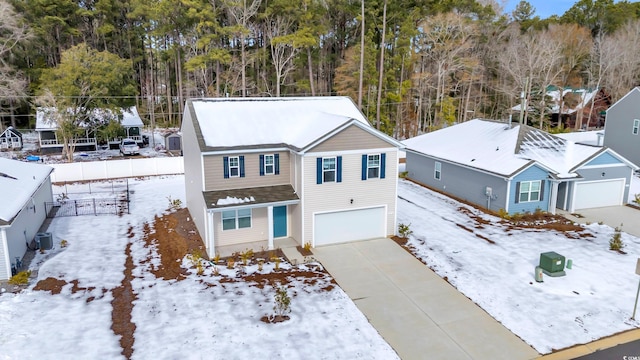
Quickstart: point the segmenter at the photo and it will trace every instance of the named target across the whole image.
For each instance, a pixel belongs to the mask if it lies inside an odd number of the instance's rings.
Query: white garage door
[[[622,205],[624,191],[625,179],[614,179],[612,180],[576,183],[575,196],[574,210],[583,209],[601,207]]]
[[[386,219],[384,207],[372,208],[319,214],[315,214],[314,233],[315,246],[327,245],[352,241],[376,238],[385,236],[385,229]]]

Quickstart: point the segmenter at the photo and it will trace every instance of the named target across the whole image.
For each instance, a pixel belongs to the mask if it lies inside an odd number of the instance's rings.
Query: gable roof
[[[187,111],[190,112],[201,152],[274,147],[286,147],[299,152],[334,131],[354,124],[398,147],[400,143],[372,128],[365,117],[348,97],[279,97],[275,98],[224,98],[192,99],[187,101]]]
[[[14,160],[4,158],[0,158],[0,187],[6,195],[0,210],[0,226],[10,224],[13,219],[31,198],[31,197],[48,177],[53,170],[51,167],[39,164],[30,163]]]
[[[18,137],[22,139],[22,134],[11,126],[7,127],[1,134],[0,132],[0,137],[8,137],[6,138],[13,137]]]
[[[599,152],[602,148],[578,144],[525,125],[516,124],[512,126],[502,122],[476,119],[416,137],[404,141],[407,149],[452,162],[507,177],[511,177],[529,166],[535,164],[547,170],[555,176],[561,178],[571,178],[579,176],[572,170]]]
[[[638,94],[639,92],[640,94],[640,89],[639,87],[635,87],[631,90],[621,98],[609,107],[606,111],[608,114],[609,110],[610,110],[614,108],[626,98],[634,93]],[[606,124],[605,122],[605,126],[606,128]]]
[[[59,127],[56,122],[47,115],[55,109],[51,108],[38,108],[36,111],[36,130],[55,130]],[[125,109],[121,109],[122,112],[121,125],[127,127],[143,126],[143,123],[139,115],[135,106]],[[111,110],[107,109],[95,109],[92,114],[93,117],[99,120],[103,120],[106,118],[112,118],[115,116]]]

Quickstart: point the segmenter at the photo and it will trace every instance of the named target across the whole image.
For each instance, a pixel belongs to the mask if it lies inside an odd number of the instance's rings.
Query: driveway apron
[[[579,223],[596,223],[601,222],[614,228],[622,225],[621,230],[636,237],[640,237],[640,209],[629,206],[615,206],[611,207],[607,207],[577,210],[576,213],[580,215],[580,218],[565,211],[558,210],[559,213],[566,217],[566,218]]]
[[[384,238],[366,241],[313,248],[314,255],[323,265],[381,335],[395,350],[402,359],[532,359],[540,356],[537,352],[410,254],[390,239]]]

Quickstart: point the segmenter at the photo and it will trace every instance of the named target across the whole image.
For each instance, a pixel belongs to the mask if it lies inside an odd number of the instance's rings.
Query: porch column
[[[273,211],[273,206],[268,206],[267,210],[268,212],[268,249],[270,250],[274,249],[274,238],[273,236],[274,232]]]
[[[207,228],[207,244],[208,250],[207,252],[210,257],[216,255],[215,246],[215,237],[214,216],[214,212],[209,212],[205,210],[206,214]]]
[[[551,190],[550,194],[549,199],[550,202],[549,207],[551,214],[555,215],[556,213],[557,196],[558,190],[559,182],[554,180],[551,180]]]

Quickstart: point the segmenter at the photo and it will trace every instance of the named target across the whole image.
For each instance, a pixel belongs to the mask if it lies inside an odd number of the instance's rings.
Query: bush
[[[626,245],[622,242],[621,235],[621,231],[620,227],[616,227],[613,235],[609,242],[610,251],[611,250],[615,251],[619,251]]]
[[[21,271],[9,279],[9,284],[16,285],[24,285],[28,284],[28,280],[31,274],[31,271]]]
[[[306,242],[303,247],[304,250],[309,252],[310,250],[311,252],[311,244],[310,242]]]
[[[244,266],[247,266],[250,259],[253,257],[254,253],[252,249],[248,249],[243,252],[240,253],[240,257],[242,261]]]
[[[282,317],[287,314],[291,312],[290,306],[291,300],[287,292],[286,287],[282,286],[276,290],[276,293],[274,298],[275,302],[274,308],[275,316]]]
[[[182,203],[180,199],[173,199],[169,196],[167,198],[169,202],[169,207],[170,209],[175,211],[179,210],[182,206]]]
[[[500,208],[498,212],[498,216],[503,219],[508,220],[510,218],[509,214],[505,209],[501,208]]]
[[[403,239],[407,239],[413,232],[410,228],[411,224],[407,224],[401,223],[398,226],[398,231],[400,235]]]
[[[634,198],[633,202],[640,205],[640,194],[634,194]]]

